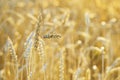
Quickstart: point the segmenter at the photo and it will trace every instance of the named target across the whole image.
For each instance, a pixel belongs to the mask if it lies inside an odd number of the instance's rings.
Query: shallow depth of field
[[[120,80],[120,0],[0,0],[0,80]]]

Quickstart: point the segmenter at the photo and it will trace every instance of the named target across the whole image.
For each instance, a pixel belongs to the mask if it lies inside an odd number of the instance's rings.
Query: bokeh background
[[[29,34],[36,29],[37,22],[38,20],[38,15],[39,17],[40,13],[44,14],[42,15],[44,23],[41,27],[40,31],[40,35],[43,40],[45,43],[45,51],[47,59],[46,62],[48,67],[46,71],[47,72],[46,74],[47,80],[59,80],[59,72],[58,67],[59,67],[57,63],[59,62],[59,51],[61,51],[64,47],[64,79],[62,80],[89,80],[89,79],[86,78],[87,71],[88,73],[90,69],[91,78],[90,80],[98,80],[102,80],[100,77],[102,73],[101,52],[99,51],[103,46],[105,50],[104,59],[105,60],[104,67],[104,79],[107,80],[119,80],[118,76],[117,76],[113,74],[117,74],[114,71],[114,73],[107,73],[107,68],[111,66],[117,58],[119,61],[120,53],[120,4],[119,6],[120,0],[0,0],[0,70],[1,72],[0,76],[0,80],[13,80],[14,75],[8,70],[9,74],[5,74],[5,49],[5,45],[8,37],[12,40],[18,59],[19,60],[24,52],[24,44]],[[43,38],[43,36],[48,34],[61,35],[61,38],[58,39],[54,38],[48,39]],[[38,79],[44,80],[41,76],[37,75],[32,75],[34,76],[30,79],[33,80],[40,80]],[[25,80],[27,75],[19,74],[24,76],[19,78],[21,80]],[[24,62],[20,61],[19,62],[19,67],[23,67]],[[77,79],[74,77],[80,69]],[[117,68],[120,68],[119,67],[119,62],[117,62]],[[108,78],[110,74],[114,75]],[[38,63],[34,61],[35,65]],[[25,74],[25,71],[21,72]],[[36,68],[36,72],[37,70],[39,68]],[[119,76],[119,72],[117,72],[117,73]],[[118,69],[116,70],[118,71],[120,70]]]

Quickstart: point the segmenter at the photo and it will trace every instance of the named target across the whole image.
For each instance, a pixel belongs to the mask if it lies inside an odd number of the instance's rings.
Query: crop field
[[[0,80],[120,80],[120,0],[0,0]]]

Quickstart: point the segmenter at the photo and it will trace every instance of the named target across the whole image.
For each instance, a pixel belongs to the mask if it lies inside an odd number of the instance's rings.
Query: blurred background
[[[120,4],[119,6],[120,0],[0,0],[0,70],[3,70],[5,61],[4,58],[5,52],[4,48],[5,48],[6,41],[9,36],[12,41],[19,60],[22,55],[24,51],[24,44],[28,35],[33,31],[35,30],[39,15],[42,11],[44,24],[41,28],[40,32],[41,36],[45,42],[45,48],[48,60],[50,59],[51,60],[47,63],[52,63],[52,58],[56,57],[51,55],[57,55],[58,51],[63,48],[65,48],[65,70],[65,79],[68,80],[74,80],[72,74],[73,76],[78,66],[84,71],[83,67],[86,66],[85,69],[89,68],[89,59],[89,55],[85,56],[85,55],[90,52],[86,50],[91,46],[101,48],[103,45],[105,49],[105,69],[113,63],[116,59],[120,57],[120,26]],[[60,39],[44,39],[43,36],[48,34],[58,34],[62,35]],[[99,59],[95,55],[95,61],[93,61],[93,64],[97,66],[98,69],[100,69],[101,64]],[[48,74],[48,80],[59,80],[55,78],[49,78],[50,75]],[[91,80],[99,80],[97,79],[95,74]],[[83,60],[88,60],[88,62],[85,64]],[[84,77],[85,73],[80,75],[80,76]],[[101,69],[97,71],[101,73]],[[77,57],[78,55],[83,56],[81,57]],[[49,67],[53,64],[48,64]],[[85,80],[83,79],[75,79],[78,80]],[[79,64],[79,58],[81,62]],[[92,73],[98,73],[93,71]],[[5,80],[0,77],[1,78],[0,80]],[[36,80],[38,79],[36,78],[32,78]],[[113,80],[117,80],[115,79],[110,79]],[[56,60],[55,58],[53,62]],[[20,64],[23,62],[19,62]],[[53,69],[53,73],[54,75],[54,71]],[[85,57],[85,59],[82,58]],[[49,73],[49,69],[48,72]]]

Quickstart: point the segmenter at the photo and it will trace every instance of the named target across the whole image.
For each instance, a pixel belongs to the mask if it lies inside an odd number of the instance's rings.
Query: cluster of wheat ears
[[[120,80],[120,22],[120,14],[119,16],[120,10],[120,0],[0,0],[0,80]]]

